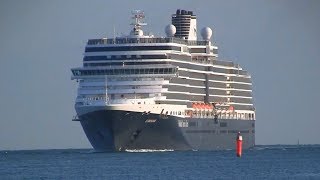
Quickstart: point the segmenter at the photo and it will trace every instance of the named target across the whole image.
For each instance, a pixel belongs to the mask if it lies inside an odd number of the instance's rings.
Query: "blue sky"
[[[151,33],[164,36],[164,27],[170,23],[170,17],[178,8],[194,11],[198,19],[198,29],[209,25],[213,30],[213,40],[219,47],[220,58],[235,61],[251,73],[253,81],[254,99],[257,113],[256,132],[256,144],[296,144],[298,140],[305,144],[320,144],[320,120],[318,112],[320,97],[320,70],[320,45],[320,2],[308,0],[304,1],[294,0],[269,0],[191,1],[159,1],[153,2],[145,0],[136,1],[74,0],[65,1],[61,0],[52,1],[32,0],[27,1],[9,0],[1,0],[0,5],[0,121],[0,149],[84,148],[91,148],[79,123],[70,121],[75,114],[74,103],[77,87],[76,82],[70,80],[71,73],[70,68],[80,66],[86,41],[90,38],[112,37],[114,26],[118,35],[129,33],[130,12],[135,9],[145,10],[147,25],[144,30]]]

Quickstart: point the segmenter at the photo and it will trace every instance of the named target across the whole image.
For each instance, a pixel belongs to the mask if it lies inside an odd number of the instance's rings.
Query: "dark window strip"
[[[190,53],[206,53],[206,48],[190,48],[189,52],[190,50]]]
[[[108,62],[106,63],[84,63],[84,67],[88,67],[105,66],[118,66],[135,65],[151,65],[149,66],[153,65],[166,64],[170,64],[167,62]]]
[[[181,49],[181,47],[173,46],[121,46],[117,47],[86,47],[85,52],[97,52],[114,51],[136,51],[153,50],[171,50],[180,51]]]
[[[165,55],[133,55],[122,55],[118,56],[114,55],[109,55],[111,56],[85,56],[83,59],[83,61],[91,61],[108,60],[122,60],[139,59],[168,59],[169,57]]]
[[[178,101],[170,101],[166,100],[164,101],[158,100],[157,99],[156,104],[167,104],[182,105],[187,105],[188,106],[192,104],[190,102]]]
[[[215,130],[186,130],[186,133],[215,133]]]
[[[147,68],[143,69],[110,69],[92,70],[72,70],[73,75],[75,76],[79,76],[84,75],[84,76],[93,75],[120,75],[143,74],[171,74],[176,73],[176,69],[174,68]]]

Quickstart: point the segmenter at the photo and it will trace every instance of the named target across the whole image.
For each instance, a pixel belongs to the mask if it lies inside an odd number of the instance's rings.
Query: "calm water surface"
[[[278,145],[276,146],[258,146],[250,150],[246,150],[241,158],[237,158],[234,151],[228,151],[168,152],[132,152],[110,153],[95,153],[90,149],[52,150],[9,151],[0,151],[0,180],[13,179],[320,179],[320,145],[306,146],[286,146]]]

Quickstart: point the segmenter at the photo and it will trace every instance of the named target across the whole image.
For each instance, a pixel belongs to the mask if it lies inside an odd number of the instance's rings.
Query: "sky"
[[[57,0],[53,1],[43,0],[0,0],[0,150],[80,148],[91,148],[79,122],[72,122],[71,118],[75,115],[74,104],[77,91],[77,83],[70,80],[71,74],[70,68],[81,66],[85,44],[88,39],[107,37],[113,37],[114,29],[117,35],[130,33],[131,11],[138,9],[145,11],[147,25],[143,30],[158,36],[165,36],[164,29],[166,25],[170,24],[172,14],[178,9],[192,10],[197,16],[198,29],[207,26],[213,29],[213,41],[219,48],[219,58],[223,60],[230,60],[234,61],[250,72],[252,77],[254,101],[256,109],[256,145],[283,144],[320,144],[320,116],[318,112],[320,97],[320,1],[314,0],[257,0],[206,0],[188,0],[184,1],[174,0],[151,1],[147,0],[119,0],[115,1],[99,0]]]

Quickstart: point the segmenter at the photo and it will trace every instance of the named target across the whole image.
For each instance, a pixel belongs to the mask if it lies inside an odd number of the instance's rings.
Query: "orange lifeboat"
[[[198,109],[199,107],[198,103],[193,103],[192,107],[195,109]]]
[[[229,106],[228,111],[234,111],[234,107],[233,106]]]

